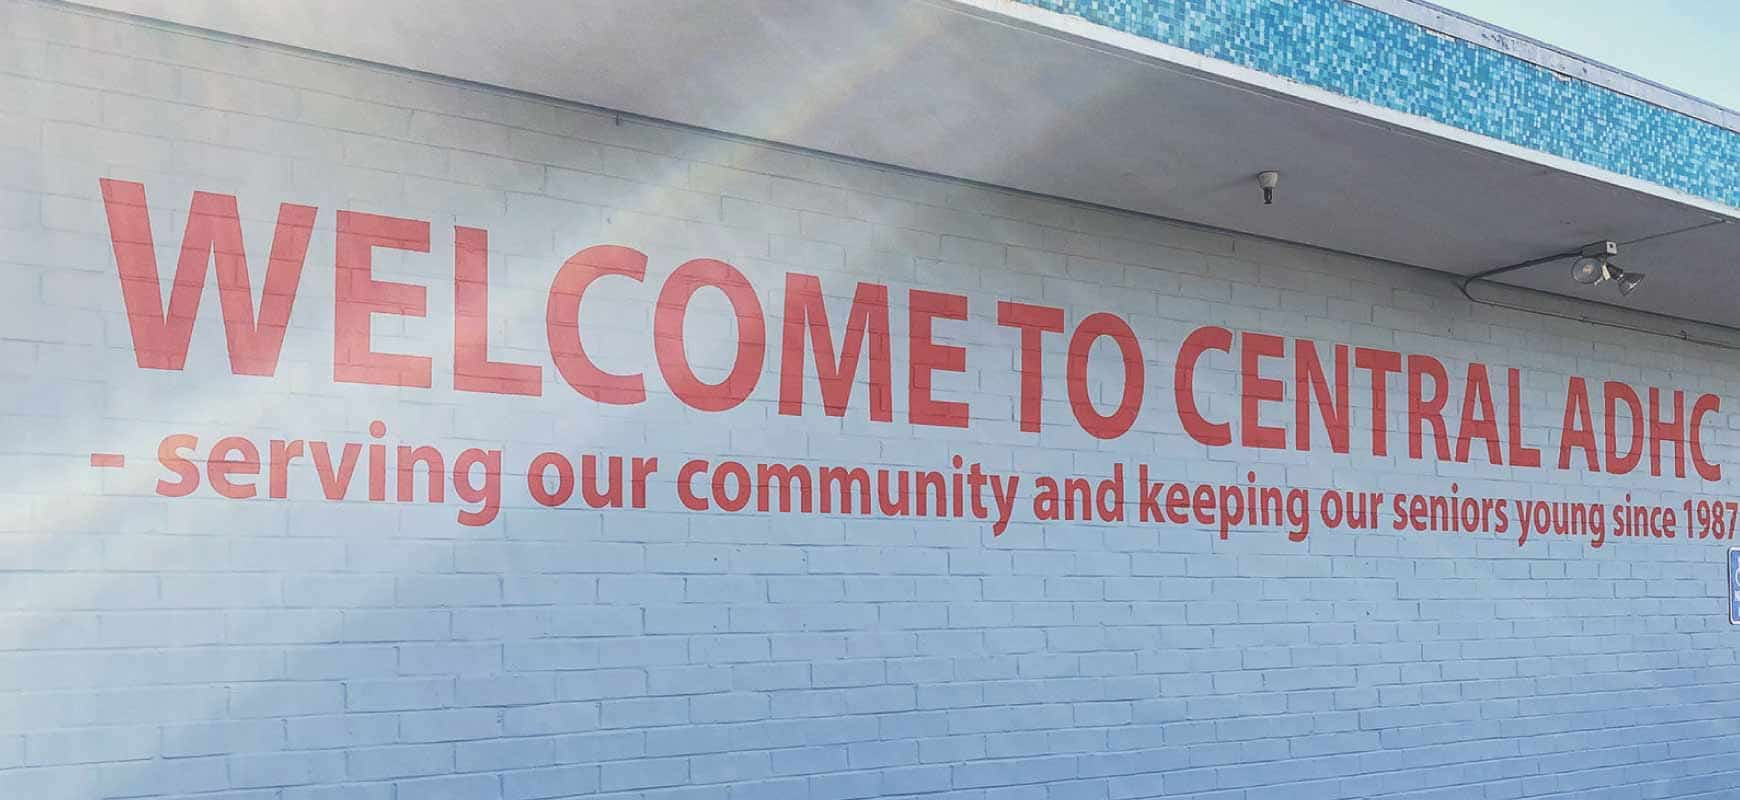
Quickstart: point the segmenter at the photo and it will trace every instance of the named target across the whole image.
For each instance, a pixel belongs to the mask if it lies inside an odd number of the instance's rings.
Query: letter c
[[[608,275],[617,275],[644,282],[647,259],[645,254],[631,248],[612,245],[599,245],[579,250],[564,263],[552,283],[546,310],[546,331],[551,353],[559,374],[581,395],[599,402],[618,405],[631,405],[643,402],[647,398],[641,373],[619,375],[605,372],[596,366],[586,353],[580,339],[578,321],[579,308],[583,294],[593,281]]]
[[[1175,365],[1174,390],[1178,415],[1186,431],[1196,441],[1207,446],[1223,446],[1232,443],[1231,423],[1210,423],[1199,412],[1194,393],[1194,380],[1197,362],[1203,353],[1209,350],[1231,353],[1233,334],[1225,328],[1214,326],[1204,326],[1193,331],[1183,340]]]
[[[681,503],[688,509],[694,511],[706,511],[710,508],[706,498],[696,496],[693,492],[693,479],[696,474],[703,472],[708,468],[709,462],[703,459],[695,459],[687,462],[681,467],[677,475],[676,482],[677,492]]]
[[[1698,475],[1706,481],[1720,481],[1722,476],[1722,469],[1720,465],[1708,462],[1704,455],[1701,442],[1702,422],[1704,416],[1710,412],[1720,413],[1720,399],[1714,394],[1703,394],[1695,401],[1691,411],[1688,438],[1693,464]]]

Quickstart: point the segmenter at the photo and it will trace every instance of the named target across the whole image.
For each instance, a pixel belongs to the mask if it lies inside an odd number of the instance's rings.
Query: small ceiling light
[[[1596,283],[1604,279],[1605,264],[1603,260],[1588,256],[1581,256],[1574,262],[1571,273],[1572,279],[1577,283],[1587,285]]]
[[[1262,190],[1265,205],[1273,204],[1273,195],[1281,174],[1277,171],[1270,170],[1261,172],[1257,176],[1258,184]]]
[[[1597,284],[1615,277],[1611,273],[1612,267],[1609,260],[1619,252],[1614,241],[1601,241],[1585,246],[1572,266],[1571,277],[1577,283],[1587,285]]]

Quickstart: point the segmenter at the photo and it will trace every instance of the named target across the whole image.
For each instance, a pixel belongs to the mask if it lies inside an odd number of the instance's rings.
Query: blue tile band
[[[1431,33],[1420,25],[1344,0],[1019,0],[1028,5],[1075,16],[1106,27],[1571,160],[1740,208],[1740,133],[1513,57],[1477,44]]]

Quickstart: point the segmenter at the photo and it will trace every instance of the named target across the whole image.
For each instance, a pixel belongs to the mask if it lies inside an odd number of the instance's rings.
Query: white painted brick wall
[[[1373,458],[1198,446],[1178,426],[1167,389],[1176,341],[1204,323],[1436,355],[1456,374],[1469,359],[1529,372],[1527,439],[1551,457],[1568,374],[1740,396],[1740,361],[1729,354],[1471,306],[1439,275],[878,168],[17,0],[2,2],[0,60],[0,798],[200,797],[209,800],[725,800],[917,796],[967,800],[1366,798],[1715,798],[1740,796],[1740,641],[1721,616],[1721,550],[1707,543],[1541,541],[1320,531],[1296,545],[1274,531],[1038,523],[1022,513],[1001,538],[977,522],[683,512],[670,477],[687,456],[942,468],[956,452],[993,470],[1106,476],[1114,463],[1150,462],[1158,478],[1235,481],[1252,469],[1270,484],[1442,493],[1452,479],[1481,495],[1676,502],[1690,495],[1732,496],[1734,468],[1722,484]],[[540,316],[554,269],[582,246],[626,244],[650,255],[648,288],[690,257],[724,258],[754,280],[775,343],[785,272],[819,274],[838,320],[858,279],[891,285],[897,353],[904,350],[907,288],[967,294],[972,323],[939,326],[940,339],[972,346],[967,374],[940,378],[939,397],[972,401],[970,431],[868,422],[860,389],[846,418],[778,416],[773,356],[749,403],[720,415],[684,409],[650,370],[646,404],[604,407],[573,394],[551,364]],[[289,501],[156,497],[155,443],[169,432],[355,439],[377,417],[396,441],[506,448],[516,469],[543,449],[661,456],[647,511],[542,510],[514,485],[493,525],[461,527],[448,506],[321,502],[311,471],[293,475]],[[318,206],[317,226],[278,376],[230,376],[210,284],[185,373],[135,367],[97,185],[103,176],[146,184],[160,263],[171,264],[193,190],[237,195],[257,285],[278,202]],[[1050,337],[1045,432],[1017,430],[1014,333],[994,326],[996,300],[1119,313],[1143,339],[1151,385],[1136,429],[1106,442],[1071,426],[1060,373],[1063,337]],[[333,214],[341,208],[429,220],[430,253],[376,252],[377,276],[429,286],[427,319],[378,318],[377,349],[432,354],[438,367],[432,392],[331,382]],[[455,393],[450,376],[452,226],[489,229],[493,358],[543,365],[547,391],[540,399]],[[588,348],[606,369],[650,368],[651,289],[606,280],[587,297]],[[1199,376],[1211,417],[1236,416],[1237,384],[1224,359]],[[694,343],[733,329],[718,298],[699,299],[690,323]],[[1740,454],[1733,416],[1720,419],[1707,444],[1716,462]],[[1095,399],[1116,402],[1115,356],[1095,351]],[[90,469],[96,451],[132,455],[123,472]],[[717,378],[728,354],[696,347],[693,360]],[[1355,381],[1355,431],[1371,416]]]

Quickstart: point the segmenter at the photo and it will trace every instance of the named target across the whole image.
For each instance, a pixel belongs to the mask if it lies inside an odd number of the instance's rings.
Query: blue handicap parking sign
[[[1728,550],[1728,604],[1731,624],[1740,625],[1740,546]]]

